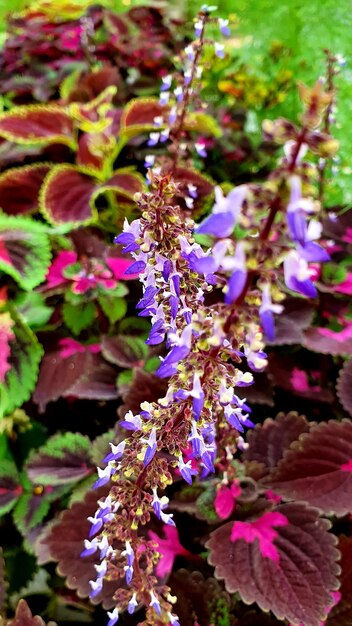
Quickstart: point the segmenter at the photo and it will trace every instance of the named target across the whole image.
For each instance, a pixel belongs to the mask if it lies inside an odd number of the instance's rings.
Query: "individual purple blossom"
[[[192,78],[192,73],[191,69],[188,69],[184,71],[184,83],[187,87],[191,82]]]
[[[223,269],[233,271],[227,283],[227,290],[225,294],[225,302],[228,304],[233,304],[241,294],[246,284],[247,278],[247,271],[245,257],[244,247],[242,242],[238,242],[236,246],[236,250],[233,257],[225,257],[222,262]]]
[[[80,553],[80,556],[83,557],[89,556],[93,554],[97,551],[98,547],[98,541],[95,537],[92,541],[85,539],[84,542],[85,549]]]
[[[147,169],[148,169],[152,168],[155,162],[155,155],[146,155],[144,163],[144,167]]]
[[[215,55],[219,58],[223,59],[225,56],[225,49],[224,45],[217,42],[216,43],[215,41],[214,46]]]
[[[293,291],[300,293],[310,298],[313,298],[317,296],[317,290],[313,283],[310,279],[311,275],[311,271],[308,266],[307,262],[304,258],[300,257],[297,251],[293,250],[288,253],[288,254],[284,260],[284,276],[287,287]]]
[[[125,577],[127,585],[130,585],[131,581],[132,582],[134,570],[133,571],[133,566],[127,565],[125,566],[124,567]]]
[[[168,366],[172,365],[176,365],[182,360],[189,354],[191,348],[192,336],[192,327],[189,323],[183,330],[180,336],[169,332],[169,340],[172,342],[173,346],[168,354],[162,362],[156,373],[156,375],[160,377],[165,377],[169,375],[164,373],[168,370]]]
[[[91,537],[101,530],[101,529],[103,525],[103,519],[96,514],[98,513],[95,513],[94,517],[90,516],[86,519],[91,523],[91,528],[89,533],[89,537]]]
[[[241,432],[245,432],[241,422],[242,413],[240,409],[232,407],[230,404],[224,407],[224,414],[227,420],[231,426]]]
[[[324,248],[315,242],[315,240],[321,238],[322,228],[322,224],[315,220],[310,220],[309,224],[305,231],[304,238],[304,242],[302,245],[298,244],[297,249],[299,255],[309,262],[326,262],[330,260],[330,256]]]
[[[207,157],[207,153],[205,149],[205,144],[202,142],[199,141],[195,143],[195,148],[197,152],[198,155],[204,158]]]
[[[183,89],[181,86],[177,86],[173,91],[174,94],[176,98],[177,102],[179,102],[179,103],[183,101]]]
[[[219,26],[221,33],[225,36],[230,36],[231,33],[228,27],[229,21],[228,19],[219,18],[218,21]]]
[[[117,622],[119,618],[119,612],[117,607],[115,607],[112,612],[107,612],[109,619],[107,626],[114,626]]]
[[[203,22],[200,20],[199,20],[195,22],[194,27],[195,35],[196,37],[200,37],[201,34],[203,29]]]
[[[144,457],[144,466],[147,466],[152,460],[155,455],[157,449],[156,434],[156,430],[157,429],[153,428],[147,440],[143,440],[147,445],[147,446]]]
[[[162,77],[162,84],[160,90],[161,91],[169,91],[172,83],[172,76],[170,73],[169,75]]]
[[[98,476],[98,480],[94,483],[93,488],[96,489],[106,484],[110,481],[111,476],[114,471],[114,468],[109,465],[108,465],[103,469],[99,467],[97,469]]]
[[[125,217],[123,228],[123,232],[121,234],[114,238],[114,243],[124,245],[123,252],[125,253],[132,252],[140,249],[140,245],[135,242],[139,238],[141,233],[140,230],[141,229],[140,220],[134,220],[130,225]]]
[[[150,147],[157,145],[160,139],[160,133],[158,132],[152,132],[149,134],[149,138],[147,144]]]
[[[231,235],[240,215],[241,209],[246,196],[246,187],[243,185],[233,188],[225,198],[220,186],[215,187],[215,203],[212,209],[212,213],[198,226],[195,232],[198,234],[209,234],[218,238],[227,237]]]
[[[172,126],[175,122],[177,118],[177,110],[175,106],[173,106],[170,110],[168,120],[169,125]]]
[[[119,425],[127,430],[136,431],[136,430],[140,430],[142,426],[142,422],[140,418],[140,415],[134,415],[131,410],[126,413],[126,414],[123,421],[120,422]]]
[[[118,445],[112,444],[114,443],[109,443],[111,449],[111,453],[110,453],[104,458],[104,462],[108,463],[112,461],[116,461],[120,460],[123,455],[125,448],[126,443],[125,441],[121,441]],[[99,472],[99,467],[98,469],[98,474]]]
[[[95,597],[102,591],[103,585],[103,578],[98,578],[96,581],[92,580],[89,581],[92,590],[89,595],[90,599]]]
[[[180,456],[178,462],[178,468],[181,474],[184,479],[188,484],[192,485],[192,476],[197,475],[197,471],[196,470],[192,468],[192,461],[190,460],[185,463],[184,462],[182,456]]]
[[[190,198],[196,199],[198,197],[197,186],[191,183],[188,183],[187,186]]]
[[[133,614],[135,610],[135,609],[138,605],[138,603],[136,597],[136,593],[134,592],[128,604],[128,605],[127,609],[129,614]]]
[[[178,620],[178,617],[174,615],[169,612],[168,614],[169,624],[172,626],[180,626],[180,624]]]
[[[273,304],[271,300],[270,285],[266,283],[262,288],[262,302],[259,308],[259,315],[262,327],[267,338],[271,341],[273,341],[275,336],[275,331],[274,314],[280,314],[283,310],[283,306],[278,304]]]
[[[170,97],[170,93],[169,91],[165,91],[160,93],[159,101],[161,105],[166,105],[169,101]]]
[[[151,600],[149,604],[157,613],[159,615],[161,615],[161,607],[159,602],[153,591],[150,591],[150,596]]]
[[[104,578],[107,572],[107,562],[105,559],[99,564],[95,564],[94,567],[97,572],[97,578]]]
[[[193,45],[189,44],[189,45],[185,47],[184,52],[190,62],[194,62],[193,61],[195,57],[195,53]]]

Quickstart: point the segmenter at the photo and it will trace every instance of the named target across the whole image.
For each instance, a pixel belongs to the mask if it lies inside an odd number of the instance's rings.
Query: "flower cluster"
[[[125,273],[138,273],[144,293],[137,306],[140,316],[151,318],[152,324],[147,343],[153,346],[166,342],[166,352],[156,373],[160,378],[169,378],[168,392],[156,402],[142,402],[138,415],[128,411],[121,425],[132,434],[116,445],[112,443],[104,469],[99,468],[96,487],[112,482],[109,495],[90,519],[92,539],[86,541],[84,555],[100,551],[101,564],[96,566],[98,579],[91,581],[92,597],[101,592],[103,579],[125,578],[127,586],[119,588],[115,594],[116,607],[110,615],[109,626],[115,624],[121,611],[133,612],[138,605],[146,607],[146,624],[178,624],[178,618],[172,612],[173,599],[167,586],[160,584],[154,574],[159,558],[155,544],[137,531],[147,523],[153,514],[167,526],[174,526],[173,514],[167,511],[169,498],[163,493],[178,474],[190,485],[194,476],[204,479],[218,467],[226,477],[231,474],[231,462],[237,449],[243,445],[242,432],[253,425],[249,418],[250,408],[238,390],[253,383],[253,372],[263,371],[267,363],[263,336],[272,341],[275,333],[274,315],[282,313],[282,304],[288,289],[310,298],[316,294],[309,263],[323,262],[330,258],[318,242],[321,232],[319,221],[307,218],[319,212],[319,203],[307,193],[315,172],[313,163],[303,161],[306,150],[325,151],[328,139],[315,131],[317,102],[322,112],[330,96],[318,89],[307,96],[307,108],[301,129],[279,129],[284,142],[284,156],[267,183],[242,185],[225,193],[219,186],[215,190],[215,201],[211,214],[198,226],[185,214],[176,201],[178,186],[172,179],[172,173],[148,170],[149,193],[139,193],[136,199],[142,216],[130,224],[126,219],[123,231],[115,240],[135,260]],[[205,251],[199,242],[204,235],[216,239]],[[197,25],[200,37],[209,12],[202,12],[203,21]]]

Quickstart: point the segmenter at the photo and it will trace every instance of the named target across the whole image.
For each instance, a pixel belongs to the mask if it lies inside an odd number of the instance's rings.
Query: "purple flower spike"
[[[309,298],[313,298],[317,296],[317,292],[316,288],[310,279],[311,272],[305,259],[299,256],[296,251],[290,251],[284,261],[284,272],[285,282],[288,288],[294,291],[302,294]]]
[[[116,606],[112,612],[107,612],[109,619],[107,626],[114,626],[117,622],[119,618],[119,612],[117,607]]]
[[[157,447],[156,438],[156,430],[157,429],[153,428],[148,439],[149,440],[144,441],[148,444],[147,447],[144,458],[144,466],[147,466],[152,460],[155,455]]]

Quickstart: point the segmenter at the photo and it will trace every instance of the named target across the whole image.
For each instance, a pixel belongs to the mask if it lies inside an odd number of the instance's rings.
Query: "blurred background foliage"
[[[336,82],[338,90],[337,122],[333,132],[340,142],[339,163],[334,166],[332,180],[326,200],[329,205],[350,205],[352,201],[352,187],[351,183],[352,165],[351,148],[352,133],[350,122],[352,115],[352,72],[351,68],[352,50],[352,14],[345,0],[285,0],[279,3],[268,0],[221,0],[217,3],[219,16],[230,17],[233,27],[233,36],[227,43],[227,57],[221,64],[217,63],[209,73],[208,96],[219,99],[219,87],[226,105],[242,99],[244,107],[250,112],[247,131],[254,140],[257,134],[259,140],[262,119],[266,117],[275,118],[282,115],[294,121],[298,114],[299,105],[296,87],[297,80],[311,85],[325,72],[325,49],[342,56],[346,61]],[[101,0],[101,4],[117,11],[122,11],[141,4],[163,8],[173,17],[185,20],[191,34],[193,18],[202,4],[202,0]],[[22,0],[0,0],[0,10],[2,37],[4,39],[5,15],[22,9],[26,6],[34,7],[41,2],[26,2]],[[57,12],[61,17],[75,5],[79,11],[96,2],[89,0],[55,0]]]

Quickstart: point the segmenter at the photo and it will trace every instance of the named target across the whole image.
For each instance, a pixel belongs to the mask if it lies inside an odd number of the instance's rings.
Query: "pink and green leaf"
[[[6,374],[11,368],[9,360],[11,353],[10,343],[15,337],[14,333],[12,329],[14,322],[8,312],[0,313],[0,383],[4,383]]]
[[[209,550],[208,562],[215,567],[215,576],[225,582],[225,587],[230,594],[239,593],[242,600],[247,604],[257,603],[262,610],[271,611],[280,619],[286,619],[297,625],[301,622],[308,626],[320,626],[320,622],[326,618],[328,608],[332,603],[331,592],[339,587],[337,576],[339,569],[336,562],[339,557],[334,536],[328,532],[330,525],[327,520],[319,519],[318,511],[300,503],[290,503],[277,506],[270,514],[272,516],[278,513],[280,517],[267,519],[264,535],[275,549],[275,558],[268,558],[269,554],[263,554],[263,547],[258,538],[243,532],[234,532],[234,522],[229,522],[212,532],[206,546]]]
[[[10,352],[9,361],[11,368],[6,372],[4,380],[0,385],[0,417],[11,414],[13,410],[21,405],[28,400],[35,385],[37,378],[39,365],[43,352],[42,348],[33,332],[30,329],[14,312],[10,313],[15,323],[13,327],[13,331],[15,336],[10,343]]]
[[[76,482],[81,480],[91,474],[94,468],[90,460],[90,453],[91,443],[89,438],[79,433],[65,432],[67,433],[55,435],[49,439],[45,445],[32,453],[26,463],[25,468],[30,479],[34,483],[53,486]]]
[[[1,516],[10,511],[16,503],[22,492],[19,475],[15,464],[11,460],[2,459],[0,462],[0,514]]]
[[[9,275],[24,289],[29,290],[36,286],[44,280],[50,261],[51,256],[49,239],[46,233],[46,228],[41,224],[25,217],[12,217],[0,214],[0,269]]]

